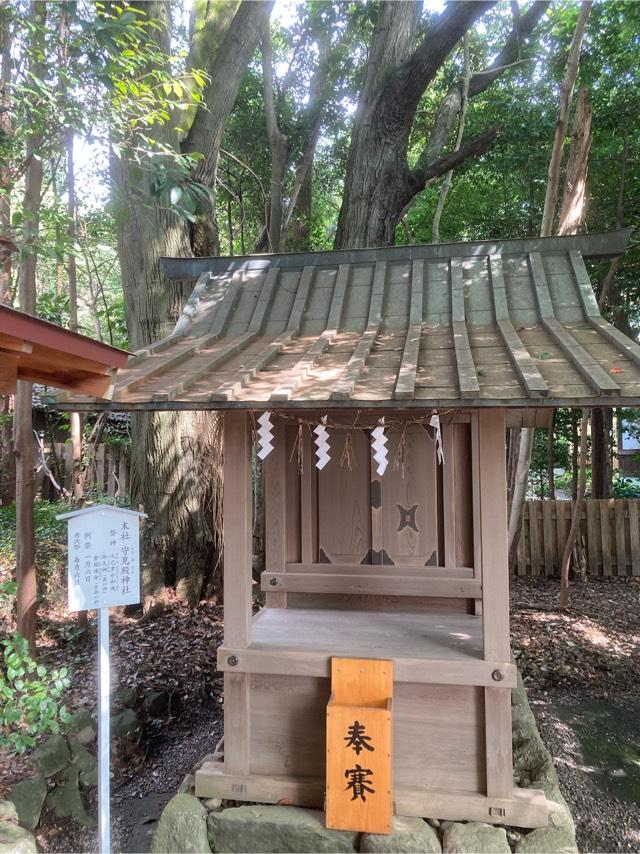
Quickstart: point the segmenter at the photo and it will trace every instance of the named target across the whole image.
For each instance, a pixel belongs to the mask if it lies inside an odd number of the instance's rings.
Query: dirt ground
[[[579,847],[582,852],[640,851],[640,581],[608,579],[573,585],[570,609],[557,610],[558,582],[535,579],[517,579],[512,590],[512,624],[513,650],[524,679],[542,734],[556,762],[562,788],[576,820]],[[135,685],[139,692],[161,688],[172,693],[168,716],[148,726],[142,743],[134,748],[118,743],[113,768],[113,851],[146,852],[161,810],[199,759],[213,750],[221,735],[222,681],[215,669],[215,651],[222,635],[221,610],[205,603],[192,611],[174,601],[161,616],[145,622],[133,617],[116,616],[112,621],[113,686]],[[52,666],[64,663],[73,669],[74,707],[89,707],[93,703],[95,679],[95,625],[82,640],[73,622],[61,613],[42,621],[43,660]],[[36,836],[41,851],[97,851],[97,834],[46,814]],[[28,759],[0,762],[0,797],[10,784],[29,772]]]

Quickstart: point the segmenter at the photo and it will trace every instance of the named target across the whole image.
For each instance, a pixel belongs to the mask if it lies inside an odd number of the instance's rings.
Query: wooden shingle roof
[[[601,318],[584,259],[620,255],[630,235],[627,231],[557,238],[231,258],[165,259],[168,277],[195,279],[195,288],[171,337],[135,355],[118,374],[113,408],[261,408],[331,407],[386,408],[496,406],[640,405],[640,347]]]

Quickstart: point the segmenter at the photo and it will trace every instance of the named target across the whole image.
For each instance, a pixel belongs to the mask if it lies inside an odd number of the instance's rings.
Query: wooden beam
[[[571,251],[569,255],[573,273],[577,282],[580,299],[588,321],[599,333],[614,345],[620,348],[623,354],[636,364],[640,365],[640,346],[625,335],[602,317],[592,287],[582,256],[579,251]]]
[[[161,393],[153,394],[153,400],[173,400],[177,395],[181,394],[214,369],[219,367],[254,341],[260,334],[265,320],[266,314],[274,298],[279,271],[273,268],[268,271],[263,283],[247,332],[231,340],[219,350],[212,354],[208,362],[201,368],[187,375],[184,380],[180,381]],[[222,332],[212,333],[212,340],[216,340]]]
[[[305,267],[300,276],[296,288],[296,294],[290,314],[286,330],[256,355],[250,359],[248,365],[231,380],[222,384],[211,396],[211,400],[233,400],[236,394],[262,370],[297,336],[299,332],[316,268],[312,267]]]
[[[304,562],[299,563],[287,562],[286,572],[319,574],[326,573],[332,574],[337,573],[343,573],[357,575],[379,575],[386,576],[391,572],[398,572],[405,576],[409,576],[437,578],[444,577],[458,579],[472,579],[474,575],[473,567],[463,567],[425,566],[421,564],[397,564],[394,571],[388,565],[348,564],[333,563],[331,564]]]
[[[32,353],[34,344],[21,338],[4,333],[0,332],[0,351],[5,351],[11,353]]]
[[[252,578],[252,555],[251,432],[248,413],[231,410],[224,415],[223,522],[224,550],[224,643],[245,650],[251,642]],[[224,711],[225,769],[228,773],[249,774],[250,720],[249,675],[238,672],[233,672],[225,673],[224,685],[225,699]]]
[[[458,258],[451,258],[449,262],[451,295],[452,325],[458,380],[462,398],[471,398],[479,396],[480,391],[475,367],[469,341],[466,322],[462,260]]]
[[[291,370],[291,378],[280,385],[272,392],[270,399],[274,401],[287,401],[308,375],[311,370],[317,365],[335,337],[339,328],[347,285],[350,273],[350,266],[345,264],[339,266],[334,287],[327,325],[327,329],[320,336],[307,350],[304,355],[294,366]]]
[[[530,268],[534,283],[542,324],[578,371],[598,394],[608,394],[620,391],[620,387],[602,368],[596,361],[577,341],[563,325],[556,318],[540,253],[530,252],[528,256]]]
[[[331,659],[336,656],[336,651],[307,650],[276,647],[272,648],[234,647],[225,645],[218,648],[217,665],[220,671],[235,673],[307,676],[329,678],[331,669]],[[488,687],[496,684],[492,674],[497,669],[503,673],[502,686],[509,688],[515,687],[517,682],[517,669],[508,661],[487,661],[471,658],[460,660],[425,658],[400,658],[394,655],[395,680],[401,682]],[[237,662],[232,665],[228,663],[230,658]]]
[[[530,397],[545,396],[549,394],[549,388],[511,322],[506,293],[506,288],[502,268],[502,258],[498,255],[490,255],[489,260],[489,277],[491,282],[496,322],[510,359],[521,381]]]
[[[415,259],[412,263],[412,269],[409,324],[400,368],[396,384],[394,395],[397,399],[411,398],[414,396],[419,353],[422,336],[423,297],[424,279],[424,261]]]
[[[334,390],[330,396],[331,400],[348,400],[352,395],[355,386],[365,365],[379,331],[386,278],[386,262],[376,262],[371,293],[368,319],[366,330],[357,345]]]
[[[516,789],[509,799],[488,798],[478,793],[415,787],[394,786],[393,793],[396,814],[411,816],[437,815],[443,820],[460,821],[474,821],[492,824],[504,824],[526,828],[545,827],[548,821],[549,805],[542,791],[529,789]],[[323,809],[325,793],[325,780],[321,778],[253,774],[244,776],[227,774],[223,763],[209,758],[195,774],[195,795],[200,798],[217,798],[270,804],[287,803],[310,808]]]
[[[15,393],[18,376],[18,355],[5,354],[0,360],[0,394],[10,395]]]
[[[458,579],[425,577],[421,578],[415,575],[402,575],[402,567],[396,565],[394,574],[384,575],[346,574],[342,572],[328,573],[301,573],[265,571],[260,578],[263,591],[280,591],[300,593],[384,595],[389,596],[407,596],[411,597],[426,596],[448,598],[475,598],[481,596],[481,583],[473,579]]]

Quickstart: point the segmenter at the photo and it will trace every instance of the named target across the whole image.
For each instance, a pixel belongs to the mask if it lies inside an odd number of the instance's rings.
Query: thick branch
[[[450,52],[471,26],[495,3],[491,0],[475,0],[468,2],[461,2],[450,3],[430,28],[422,41],[413,53],[398,69],[394,77],[398,87],[392,86],[397,97],[399,93],[398,88],[409,104],[417,103],[422,94],[435,77]]]
[[[547,0],[538,0],[522,15],[514,16],[513,27],[500,52],[490,66],[472,75],[469,84],[468,98],[471,98],[483,92],[499,77],[520,58],[522,44],[529,38],[550,4]],[[440,103],[427,145],[420,158],[418,165],[424,167],[439,157],[449,139],[455,118],[460,112],[462,100],[463,80],[459,79],[451,86]]]
[[[484,91],[511,65],[520,58],[522,44],[531,34],[551,3],[546,0],[536,0],[524,15],[514,16],[514,25],[501,50],[492,64],[471,77],[469,88],[469,97],[473,97]]]
[[[254,2],[242,1],[219,48],[208,69],[211,79],[205,89],[203,98],[206,109],[199,108],[187,136],[182,145],[182,150],[187,153],[199,151],[205,155],[195,170],[194,179],[213,187],[216,173],[220,142],[241,81],[270,16],[273,0],[258,0]]]
[[[460,111],[460,115],[453,152],[459,151],[464,133],[466,114],[468,103],[468,93],[471,74],[469,51],[469,37],[467,32],[464,37],[463,54],[464,58],[462,100]],[[446,175],[442,186],[432,224],[432,243],[440,243],[440,221],[452,182],[454,172],[450,170]]]
[[[495,126],[476,137],[458,150],[451,153],[437,160],[424,168],[418,167],[411,172],[409,178],[409,194],[407,202],[415,195],[423,190],[428,183],[446,173],[457,168],[468,158],[480,156],[488,151],[499,135],[499,129]]]

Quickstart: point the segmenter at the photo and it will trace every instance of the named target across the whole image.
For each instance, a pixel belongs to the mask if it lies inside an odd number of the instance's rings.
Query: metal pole
[[[100,854],[110,854],[111,848],[110,829],[110,697],[109,625],[109,608],[99,608],[98,613],[98,683],[99,705],[98,738],[99,782],[98,788],[99,808]]]

